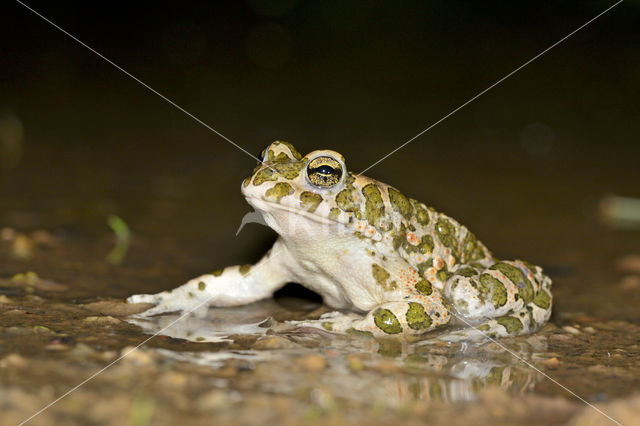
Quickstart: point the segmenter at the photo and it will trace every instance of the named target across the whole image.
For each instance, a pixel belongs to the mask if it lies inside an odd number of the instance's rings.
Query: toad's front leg
[[[288,266],[290,256],[288,251],[281,240],[277,240],[273,247],[260,261],[253,265],[237,266],[232,266],[192,279],[185,284],[172,290],[162,292],[155,294],[143,294],[133,295],[126,299],[128,303],[152,303],[157,305],[141,314],[145,316],[178,311],[192,311],[201,316],[205,314],[208,306],[235,306],[247,304],[271,296],[274,292],[292,279]]]

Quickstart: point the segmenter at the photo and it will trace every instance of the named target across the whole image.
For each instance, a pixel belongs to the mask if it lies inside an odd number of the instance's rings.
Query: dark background
[[[349,168],[359,172],[614,3],[605,1],[524,2],[418,1],[390,2],[288,2],[58,2],[28,1],[30,6],[255,155],[274,139],[289,140],[303,153],[327,147],[344,153]],[[104,252],[90,244],[96,237],[111,241],[105,218],[114,212],[125,219],[137,239],[122,268],[152,263],[161,270],[153,280],[141,277],[119,287],[116,296],[124,296],[141,281],[147,290],[172,287],[178,282],[215,267],[254,260],[273,237],[269,230],[250,224],[236,239],[235,232],[243,214],[249,211],[238,188],[256,162],[19,4],[7,0],[0,9],[0,129],[23,127],[24,137],[18,142],[1,142],[0,225],[27,231],[43,227],[81,241],[82,258],[104,259]],[[639,148],[640,40],[638,3],[627,0],[367,173],[452,216],[470,227],[500,257],[525,257],[548,266],[590,263],[610,246],[605,262],[638,239],[638,232],[611,230],[599,222],[598,205],[605,194],[640,196]],[[24,266],[11,264],[4,273],[16,272]],[[62,273],[53,266],[46,267],[53,276]]]

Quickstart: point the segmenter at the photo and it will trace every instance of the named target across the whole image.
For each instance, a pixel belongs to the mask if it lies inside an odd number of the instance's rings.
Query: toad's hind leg
[[[445,295],[453,306],[457,321],[468,328],[438,336],[438,340],[454,341],[463,340],[481,340],[486,338],[505,337],[530,333],[536,330],[546,322],[551,314],[552,300],[550,289],[551,279],[543,273],[541,268],[522,261],[499,261],[487,269],[467,267],[457,270],[445,285]]]

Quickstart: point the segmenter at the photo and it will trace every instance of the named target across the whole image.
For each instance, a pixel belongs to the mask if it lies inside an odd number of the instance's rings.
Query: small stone
[[[584,332],[592,334],[596,333],[596,331],[593,327],[589,326],[586,326],[588,327],[584,327],[583,330]]]
[[[319,371],[324,370],[327,366],[327,360],[323,356],[317,354],[305,356],[297,359],[296,362],[299,365],[304,369],[310,371]]]
[[[0,360],[0,368],[22,368],[26,367],[29,363],[25,358],[20,355],[15,353],[11,353],[6,356]]]
[[[212,390],[207,392],[197,399],[195,406],[197,411],[202,412],[208,412],[215,411],[227,408],[231,405],[232,401],[229,395],[229,391],[217,390]]]
[[[289,349],[298,348],[299,345],[283,337],[277,336],[266,336],[258,339],[253,345],[253,349],[260,350],[274,350]]]
[[[91,324],[104,325],[112,325],[121,323],[121,320],[118,319],[114,317],[110,316],[106,315],[108,316],[93,316],[87,317],[83,319],[83,322]]]
[[[348,365],[349,368],[354,371],[360,371],[364,369],[365,367],[363,362],[361,358],[357,355],[353,354],[349,354],[346,358]]]
[[[22,233],[18,233],[13,240],[12,249],[12,253],[14,257],[21,259],[26,259],[31,257],[33,253],[35,247],[35,243],[28,237]]]
[[[567,342],[572,341],[575,339],[573,337],[565,334],[552,334],[549,338],[550,341],[555,342]]]
[[[625,256],[624,256],[616,261],[616,267],[620,270],[626,272],[631,272],[640,273],[640,254],[630,254]]]
[[[31,334],[32,330],[28,327],[26,327],[16,326],[6,327],[5,331],[10,334],[17,335],[26,335]]]
[[[123,357],[122,360],[141,366],[154,364],[154,358],[149,352],[141,350],[139,348],[128,346],[121,350],[120,356]]]
[[[5,295],[0,295],[0,304],[14,304],[15,302],[11,299]]]
[[[398,373],[402,371],[402,368],[399,366],[393,361],[381,361],[374,365],[374,369],[382,373],[389,374],[393,374]]]
[[[177,388],[184,388],[187,383],[187,375],[179,372],[173,371],[166,371],[161,377],[159,381],[161,386],[171,389],[175,389],[177,392]]]
[[[581,331],[574,327],[570,326],[563,326],[562,329],[568,333],[576,335],[579,334],[581,334]]]
[[[555,368],[559,366],[560,362],[557,357],[553,357],[538,362],[541,364],[545,366],[546,367]]]
[[[13,228],[5,227],[0,230],[0,239],[4,241],[11,241],[15,238],[16,234],[16,232]]]
[[[640,276],[634,275],[630,275],[622,278],[619,284],[619,287],[623,290],[634,290],[640,288]]]

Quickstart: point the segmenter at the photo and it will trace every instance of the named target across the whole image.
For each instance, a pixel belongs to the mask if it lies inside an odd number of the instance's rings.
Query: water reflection
[[[309,371],[299,362],[306,357],[322,357],[321,371],[313,386],[336,397],[359,402],[383,402],[387,406],[399,406],[413,400],[453,402],[475,400],[481,390],[489,386],[497,386],[514,393],[531,392],[542,376],[499,346],[504,345],[519,357],[530,362],[535,353],[546,350],[546,340],[540,336],[501,341],[499,345],[494,343],[444,344],[433,345],[418,341],[411,342],[397,339],[379,339],[358,335],[335,335],[322,330],[296,327],[296,322],[277,322],[270,316],[278,307],[272,300],[235,308],[210,309],[206,317],[187,316],[177,322],[179,315],[165,315],[148,318],[132,318],[128,321],[143,328],[145,333],[163,335],[198,342],[228,342],[227,346],[215,351],[185,352],[163,349],[157,349],[163,357],[218,369],[229,361],[242,364],[245,371],[255,371],[243,379],[244,387],[249,382],[252,389],[289,394],[296,392],[301,383],[308,383]],[[241,335],[251,335],[256,340],[246,349],[238,350],[238,345],[233,343]],[[275,339],[281,343],[275,346],[260,345],[265,339]],[[233,381],[225,381],[218,386],[233,389]]]

